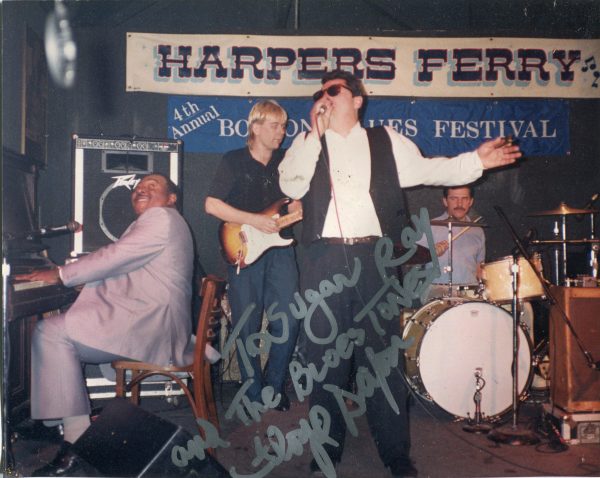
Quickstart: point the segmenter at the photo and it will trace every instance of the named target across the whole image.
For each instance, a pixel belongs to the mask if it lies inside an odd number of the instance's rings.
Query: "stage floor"
[[[463,422],[457,422],[436,407],[424,407],[413,398],[410,409],[410,423],[412,442],[411,455],[420,477],[517,477],[540,476],[600,476],[600,443],[561,444],[560,434],[549,425],[548,415],[544,413],[544,405],[548,400],[547,393],[539,392],[520,404],[518,410],[519,426],[533,430],[540,441],[537,445],[509,445],[492,441],[484,435],[463,432]],[[312,458],[309,443],[304,444],[300,457],[292,454],[291,459],[278,464],[266,475],[260,474],[266,463],[251,464],[256,458],[255,437],[268,444],[267,429],[272,424],[284,433],[299,428],[300,420],[307,417],[308,405],[297,400],[291,392],[292,408],[286,412],[270,410],[263,415],[261,421],[247,426],[234,418],[227,419],[225,415],[238,388],[236,383],[224,383],[216,387],[221,429],[220,437],[229,442],[229,446],[217,448],[217,460],[229,471],[234,467],[237,475],[270,476],[280,478],[310,477],[309,464]],[[337,477],[391,477],[390,473],[383,467],[368,429],[366,417],[357,417],[358,437],[347,434],[343,459],[336,469]],[[21,437],[14,442],[15,473],[24,477],[53,457],[58,445],[51,437]],[[142,408],[180,426],[194,435],[198,433],[189,407],[183,397],[179,397],[177,404],[168,403],[164,398],[153,397],[142,399]],[[504,421],[512,425],[512,413],[508,412]],[[108,402],[98,399],[93,405],[101,407]]]

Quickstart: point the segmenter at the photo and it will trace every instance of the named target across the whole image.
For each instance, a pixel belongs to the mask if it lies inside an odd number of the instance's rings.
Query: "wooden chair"
[[[205,357],[205,349],[207,342],[212,341],[217,318],[220,314],[220,301],[225,288],[225,281],[215,276],[208,276],[203,279],[201,290],[202,302],[197,325],[193,362],[184,366],[159,366],[154,364],[134,361],[115,361],[111,364],[116,372],[116,397],[126,397],[126,392],[131,391],[131,401],[139,406],[141,382],[149,377],[158,375],[167,377],[179,384],[190,404],[195,418],[201,418],[209,421],[219,430],[219,425],[215,401],[213,394],[209,361]],[[192,390],[183,380],[190,377],[194,386]],[[131,380],[126,384],[127,370],[131,371]],[[202,427],[199,427],[201,434],[205,439]]]

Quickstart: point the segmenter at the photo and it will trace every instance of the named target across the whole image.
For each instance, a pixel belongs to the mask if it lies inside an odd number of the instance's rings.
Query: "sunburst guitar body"
[[[295,240],[287,238],[282,238],[279,233],[265,233],[249,225],[229,222],[225,222],[220,225],[219,236],[222,252],[226,262],[239,268],[244,268],[255,262],[265,252],[272,247],[284,247],[289,245]],[[303,219],[301,210],[280,216],[279,211],[283,205],[289,202],[288,198],[283,198],[265,209],[262,213],[273,217],[281,229]]]

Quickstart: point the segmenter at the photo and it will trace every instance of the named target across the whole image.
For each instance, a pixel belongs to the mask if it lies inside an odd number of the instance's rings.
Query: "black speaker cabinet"
[[[584,349],[588,351],[595,361],[600,361],[600,288],[568,287],[552,287],[552,293],[557,300],[557,305],[552,306],[550,317],[550,361],[551,399],[553,404],[568,412],[600,412],[600,371],[590,368],[573,335],[561,316],[560,309],[564,310]]]
[[[118,239],[125,230],[135,219],[130,203],[130,194],[142,177],[154,173],[160,173],[168,177],[181,187],[182,155],[182,142],[168,139],[118,138],[73,135],[72,148],[74,171],[74,203],[73,219],[83,225],[83,231],[73,235],[73,256],[91,252]],[[182,204],[181,196],[177,201]]]
[[[192,436],[180,427],[144,410],[125,399],[114,399],[106,404],[102,412],[80,438],[74,444],[74,452],[100,472],[101,476],[120,477],[208,477],[213,478],[230,477],[229,473],[214,459],[208,455],[205,459],[192,458],[186,467],[178,467],[172,462],[171,453],[174,446],[187,447],[188,440],[193,440]]]

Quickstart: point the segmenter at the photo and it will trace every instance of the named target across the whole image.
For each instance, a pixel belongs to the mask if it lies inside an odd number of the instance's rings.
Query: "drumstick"
[[[472,226],[468,226],[466,227],[454,236],[453,235],[452,241],[454,241],[460,237],[463,234],[469,230]],[[482,216],[479,216],[479,217],[472,221],[473,222],[475,223],[482,219]]]

